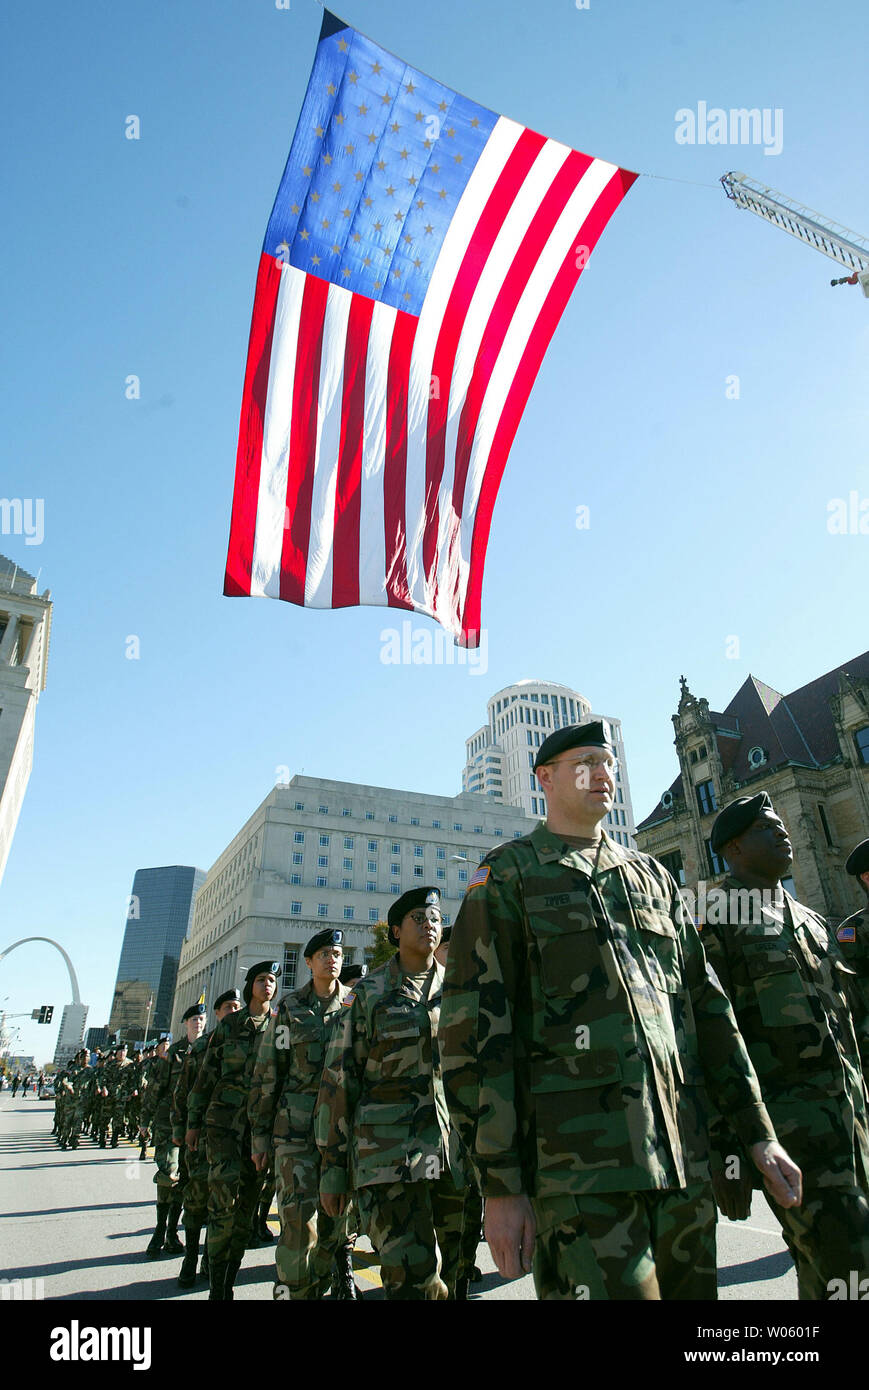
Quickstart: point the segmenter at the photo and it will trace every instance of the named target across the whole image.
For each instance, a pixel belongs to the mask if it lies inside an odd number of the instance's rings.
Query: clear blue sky
[[[226,600],[221,594],[247,336],[259,248],[307,83],[322,14],[314,1],[174,0],[141,5],[34,6],[15,0],[5,7],[4,131],[3,496],[45,498],[44,543],[0,535],[0,549],[50,586],[55,606],[47,689],[38,708],[35,766],[0,894],[0,946],[29,933],[58,937],[74,957],[93,1026],[107,1019],[134,869],[181,862],[207,869],[273,784],[276,768],[441,793],[459,792],[464,739],[482,723],[488,694],[526,675],[565,681],[623,721],[636,813],[645,816],[676,771],[671,725],[680,674],[720,709],[749,672],[787,691],[863,650],[868,537],[827,533],[828,499],[869,493],[865,440],[869,304],[857,288],[829,288],[836,265],[728,203],[716,180],[738,168],[867,233],[865,8],[855,0],[674,3],[474,0],[344,2],[342,17],[443,82],[545,134],[644,173],[603,235],[555,336],[518,433],[495,512],[483,592],[489,670],[383,666],[380,633],[402,617],[378,608],[316,613],[264,600]],[[783,149],[677,144],[675,112],[706,106],[781,109]],[[23,947],[0,966],[0,1004],[16,1012],[69,998],[63,964],[48,947]],[[25,1024],[22,1050],[50,1059],[57,1030]],[[125,400],[125,377],[141,377],[141,400]],[[139,115],[141,139],[125,140],[125,118]],[[591,507],[591,529],[576,530],[576,506]],[[129,635],[140,638],[140,660],[124,657]],[[724,396],[729,375],[739,376],[739,400]],[[725,656],[729,636],[739,637],[740,659]]]

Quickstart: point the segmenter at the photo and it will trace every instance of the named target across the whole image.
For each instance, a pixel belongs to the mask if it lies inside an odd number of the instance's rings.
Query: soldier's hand
[[[267,1166],[269,1154],[265,1153],[251,1153],[251,1160],[257,1172],[263,1172]]]
[[[321,1187],[319,1197],[320,1205],[326,1214],[331,1217],[336,1218],[343,1214],[347,1202],[346,1194],[339,1194],[323,1191]]]
[[[192,1152],[198,1150],[200,1130],[191,1128],[186,1133],[185,1140],[187,1148]]]
[[[788,1208],[802,1205],[802,1172],[778,1142],[767,1142],[752,1145],[750,1152],[752,1159],[762,1176],[765,1188],[774,1201],[782,1207]]]
[[[712,1172],[712,1185],[716,1203],[722,1214],[730,1220],[739,1221],[747,1219],[750,1213],[752,1190],[751,1174],[742,1171],[739,1177],[732,1178],[725,1176],[723,1169]]]
[[[515,1279],[531,1271],[536,1231],[536,1220],[528,1197],[523,1194],[518,1196],[487,1197],[485,1204],[485,1236],[500,1274],[506,1279]]]

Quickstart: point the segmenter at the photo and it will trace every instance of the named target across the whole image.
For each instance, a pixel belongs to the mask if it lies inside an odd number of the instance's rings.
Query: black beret
[[[250,967],[245,974],[245,984],[252,984],[258,975],[270,973],[276,977],[281,976],[281,969],[280,965],[277,961],[262,961]]]
[[[354,965],[349,965],[343,968],[340,974],[339,979],[340,983],[346,985],[356,981],[361,978],[367,975],[369,967],[366,963]]]
[[[763,811],[774,809],[767,792],[760,792],[753,796],[740,798],[731,803],[720,812],[712,826],[710,841],[713,852],[717,853],[726,843],[744,833]]]
[[[327,946],[340,946],[343,941],[343,931],[339,929],[324,929],[310,939],[304,949],[304,957],[309,958],[318,950]]]
[[[846,862],[845,867],[847,873],[855,877],[869,871],[869,838],[857,845],[851,852]]]
[[[230,1001],[241,1003],[241,996],[240,991],[236,988],[230,988],[222,993],[214,1002],[215,1010]]]
[[[591,746],[601,746],[613,749],[609,725],[607,721],[598,720],[578,725],[570,725],[552,733],[543,742],[538,750],[534,764],[534,770],[551,761],[561,753],[576,747]]]
[[[188,1008],[183,1015],[181,1021],[186,1023],[189,1019],[203,1015],[207,1012],[205,1004],[197,1003]]]
[[[389,927],[400,925],[404,917],[418,907],[440,906],[440,892],[437,888],[429,887],[419,887],[407,891],[394,901],[388,910],[387,921]]]

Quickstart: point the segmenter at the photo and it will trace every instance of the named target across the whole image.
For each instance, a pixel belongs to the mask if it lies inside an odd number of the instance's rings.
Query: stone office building
[[[274,788],[216,861],[196,895],[190,931],[182,947],[172,1017],[173,1036],[180,1034],[182,1013],[204,993],[209,1009],[218,995],[232,986],[241,989],[245,970],[263,959],[275,959],[283,965],[278,998],[310,979],[303,957],[304,944],[319,930],[334,926],[343,929],[345,963],[363,963],[373,950],[373,925],[384,920],[394,898],[415,884],[433,884],[442,891],[445,924],[454,920],[472,872],[494,844],[530,832],[536,822],[519,809],[494,804],[481,795],[438,796],[296,775],[288,783]]]
[[[794,853],[793,877],[784,884],[803,903],[836,923],[866,901],[857,882],[846,874],[843,866],[853,846],[869,835],[869,655],[868,651],[786,695],[750,675],[722,713],[710,710],[708,700],[693,696],[683,676],[678,711],[673,717],[680,771],[651,813],[636,828],[637,847],[664,862],[679,883],[696,892],[698,883],[719,883],[727,866],[712,852],[709,839],[718,810],[733,800],[765,789],[788,830]]]

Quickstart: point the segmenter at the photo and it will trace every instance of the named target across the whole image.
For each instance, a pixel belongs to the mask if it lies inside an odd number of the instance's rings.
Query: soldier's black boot
[[[259,1204],[257,1218],[254,1224],[255,1234],[259,1243],[272,1244],[275,1238],[270,1229],[267,1222],[271,1202],[264,1202]]]
[[[150,1258],[155,1258],[162,1252],[169,1208],[167,1203],[158,1203],[157,1210],[157,1222],[150,1242],[146,1249],[146,1255]]]
[[[146,1141],[142,1141],[140,1147],[139,1157],[140,1161],[145,1161],[147,1158],[147,1145]]]
[[[197,1227],[189,1227],[185,1229],[186,1243],[186,1249],[183,1263],[177,1279],[179,1287],[188,1288],[195,1284],[198,1259],[201,1228]]]
[[[334,1272],[331,1287],[332,1298],[342,1300],[357,1300],[358,1293],[353,1276],[352,1259],[352,1245],[348,1242],[337,1251],[334,1261]]]
[[[469,1292],[470,1280],[468,1276],[463,1276],[458,1279],[456,1283],[455,1296],[455,1300],[460,1301],[467,1301],[469,1298]]]
[[[168,1208],[166,1231],[163,1247],[166,1252],[172,1254],[179,1254],[184,1252],[184,1247],[178,1238],[177,1231],[178,1222],[181,1216],[182,1206],[181,1202],[172,1202]]]
[[[226,1266],[225,1281],[225,1298],[230,1301],[233,1300],[233,1291],[235,1280],[239,1272],[242,1263],[241,1259],[237,1259],[228,1261]]]
[[[110,1145],[113,1148],[119,1146],[119,1135],[118,1131],[113,1129]]]
[[[199,1272],[200,1276],[210,1280],[210,1265],[207,1247],[207,1227],[206,1229],[206,1237],[205,1246],[200,1264]]]
[[[211,1261],[210,1266],[210,1284],[209,1301],[226,1301],[227,1297],[225,1285],[226,1281],[227,1265],[225,1261]]]

